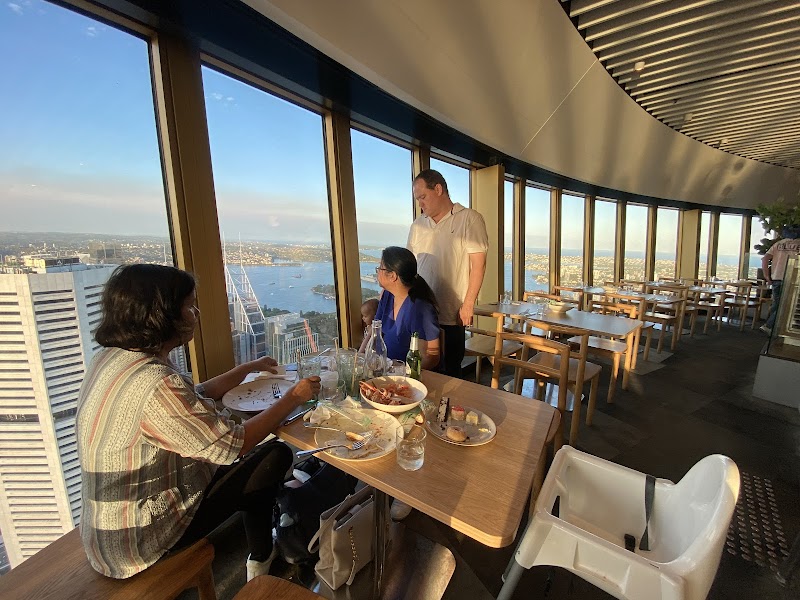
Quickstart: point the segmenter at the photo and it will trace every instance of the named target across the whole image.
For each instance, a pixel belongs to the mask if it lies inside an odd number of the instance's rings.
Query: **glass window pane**
[[[0,509],[0,527],[8,563],[0,566],[0,572],[17,565],[79,523],[81,507],[81,477],[74,431],[78,393],[87,365],[99,348],[92,336],[101,318],[100,298],[106,282],[117,264],[140,262],[173,264],[150,74],[149,49],[144,40],[61,7],[42,3],[21,2],[8,5],[0,22],[0,45],[6,58],[0,64],[0,76],[8,91],[0,96],[0,166],[0,375],[0,497],[17,499],[13,516]],[[182,349],[173,356],[187,368]]]
[[[626,211],[625,244],[624,279],[642,281],[645,277],[645,261],[647,226],[647,206],[632,204],[627,204]]]
[[[699,249],[699,258],[697,279],[705,279],[710,278],[708,266],[708,257],[710,230],[710,212],[703,212],[701,216],[701,225]]]
[[[716,271],[716,276],[726,280],[735,280],[739,279],[739,264],[742,236],[742,216],[738,215],[725,214],[721,214],[719,221],[719,234]]]
[[[470,170],[464,167],[454,165],[436,158],[432,157],[430,161],[430,168],[439,171],[443,176],[447,184],[450,197],[454,203],[458,203],[466,207],[471,207],[470,182]]]
[[[375,270],[379,263],[382,249],[389,246],[406,246],[409,230],[413,217],[411,151],[362,132],[351,130],[352,151],[362,287],[362,299],[377,298],[381,291],[377,282]]]
[[[614,259],[616,239],[616,203],[609,201],[603,201],[598,199],[595,203],[593,284],[602,285],[606,282],[611,282],[615,281],[614,264]]]
[[[583,248],[584,226],[584,197],[562,193],[561,228],[560,285],[575,285],[583,282]]]
[[[304,354],[332,344],[338,334],[328,195],[321,116],[215,71],[204,67],[203,76],[220,230],[225,242],[226,283],[236,364],[269,354],[282,364],[295,361],[297,350]]]
[[[525,199],[525,291],[531,291],[542,290],[547,291],[549,287],[549,250],[550,228],[550,191],[527,185]]]
[[[766,240],[773,238],[764,228],[758,215],[751,218],[751,243],[748,270],[748,278],[756,278],[761,267],[761,260],[763,255],[756,246],[762,246]]]
[[[511,294],[513,286],[513,247],[514,225],[515,216],[514,211],[513,182],[505,181],[504,184],[504,244],[504,292]]]
[[[675,273],[677,250],[678,224],[679,210],[670,208],[658,207],[657,218],[654,279],[657,280],[662,277],[675,278]]]

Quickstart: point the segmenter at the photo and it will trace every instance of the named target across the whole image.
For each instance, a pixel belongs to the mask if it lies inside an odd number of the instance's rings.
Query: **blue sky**
[[[14,0],[0,5],[0,80],[11,93],[0,94],[0,139],[0,207],[4,215],[0,230],[91,232],[167,235],[166,213],[146,41],[42,0]],[[328,202],[321,117],[205,67],[203,77],[220,225],[227,238],[312,242],[329,242]],[[411,152],[355,131],[352,138],[360,242],[372,245],[403,244],[411,218]],[[547,244],[547,193],[528,190],[527,243],[535,248]],[[441,170],[448,181],[453,200],[468,205],[469,183],[467,170],[434,160],[432,166]],[[583,215],[578,203],[564,213],[563,247],[580,247]],[[598,211],[597,249],[613,248],[613,211]],[[720,254],[738,253],[738,217],[723,221]],[[644,246],[644,228],[637,218],[628,228],[630,246]],[[674,233],[659,235],[658,251],[670,248]]]

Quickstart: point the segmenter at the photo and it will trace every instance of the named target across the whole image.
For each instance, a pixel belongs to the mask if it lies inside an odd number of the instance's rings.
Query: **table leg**
[[[635,336],[635,331],[626,335],[626,352],[622,384],[622,389],[627,390],[632,361],[633,343]]]
[[[373,600],[378,600],[380,597],[386,557],[387,535],[389,524],[389,496],[384,492],[376,488],[374,492],[375,511],[374,520],[373,545],[375,554],[374,563],[373,587],[371,596]]]

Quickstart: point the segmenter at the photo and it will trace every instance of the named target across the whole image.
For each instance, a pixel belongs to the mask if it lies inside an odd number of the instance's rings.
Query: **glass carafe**
[[[382,324],[380,320],[374,319],[372,323],[370,335],[366,346],[365,357],[365,376],[368,378],[379,377],[385,374],[388,362],[387,359],[387,348],[382,335]]]

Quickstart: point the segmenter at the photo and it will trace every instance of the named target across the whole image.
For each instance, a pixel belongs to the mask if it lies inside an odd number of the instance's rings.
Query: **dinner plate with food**
[[[337,458],[345,460],[370,460],[382,457],[394,451],[396,447],[396,430],[402,426],[398,420],[391,415],[381,411],[363,408],[358,410],[358,414],[351,414],[347,409],[340,412],[329,410],[330,416],[320,423],[315,430],[315,442],[319,447],[337,444],[347,444],[352,447],[353,442],[361,441],[368,433],[373,434],[362,448],[355,450],[345,447],[331,448],[325,452]]]
[[[473,408],[460,405],[448,397],[443,397],[437,406],[432,409],[426,416],[425,424],[428,430],[437,437],[449,443],[464,446],[476,446],[486,444],[496,436],[496,425],[489,416]]]
[[[418,380],[403,376],[388,375],[367,380],[360,383],[361,399],[375,409],[394,414],[402,413],[415,408],[424,400],[428,393],[427,387]]]
[[[238,385],[227,392],[222,399],[223,405],[229,409],[247,412],[259,412],[271,407],[284,394],[294,385],[294,381],[276,378],[258,378],[251,381]]]

